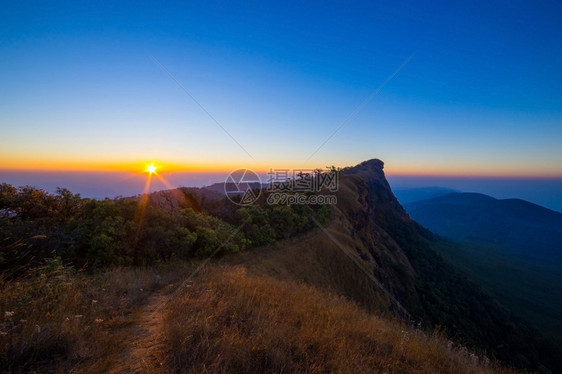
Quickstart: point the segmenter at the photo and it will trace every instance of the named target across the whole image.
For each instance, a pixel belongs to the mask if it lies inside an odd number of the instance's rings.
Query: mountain
[[[476,284],[468,280],[464,274],[444,259],[437,251],[446,243],[411,219],[395,197],[384,175],[382,160],[371,160],[342,170],[337,198],[337,205],[333,206],[333,220],[324,227],[289,244],[274,245],[257,256],[253,255],[245,261],[249,269],[261,275],[275,275],[281,279],[294,280],[337,291],[371,311],[394,314],[430,329],[439,326],[452,339],[494,356],[509,364],[536,370],[546,367],[556,370],[562,370],[557,348],[524,322],[510,313]]]
[[[474,193],[454,193],[426,200],[406,204],[406,208],[412,217],[434,232],[456,241],[480,241],[497,245],[505,254],[530,261],[561,264],[562,258],[562,214],[523,200],[515,199],[498,200],[486,195]]]
[[[282,281],[303,283],[345,296],[372,313],[393,316],[430,330],[438,326],[452,340],[497,358],[510,365],[535,370],[543,368],[562,371],[558,348],[520,318],[516,317],[480,286],[469,280],[461,270],[443,257],[443,248],[459,249],[455,245],[436,236],[412,219],[396,198],[386,179],[383,161],[375,159],[341,170],[336,205],[331,205],[332,219],[303,235],[287,235],[287,239],[244,254],[228,258],[226,262],[243,265],[251,274],[260,277],[276,277]],[[228,204],[210,204],[196,203],[200,207],[227,221],[234,217]],[[252,220],[247,224],[264,230],[273,222]],[[266,210],[267,191],[263,191],[261,207]],[[314,217],[314,212],[305,206],[300,208],[306,215]],[[224,190],[224,185],[217,184],[210,189],[218,193]],[[429,193],[447,192],[439,189],[430,189],[416,192]],[[273,209],[280,212],[284,206],[278,206]]]
[[[531,321],[545,333],[562,342],[562,273],[562,214],[526,201],[515,199],[499,200],[485,195],[473,193],[453,193],[431,199],[410,203],[405,206],[411,217],[436,233],[462,245],[445,245],[440,247],[443,255],[467,273],[513,311]]]

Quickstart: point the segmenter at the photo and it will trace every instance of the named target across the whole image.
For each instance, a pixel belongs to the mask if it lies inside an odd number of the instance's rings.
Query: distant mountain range
[[[396,197],[400,202],[402,204],[406,204],[417,201],[425,200],[444,195],[457,192],[461,192],[456,190],[448,188],[435,186],[433,187],[404,188],[393,188],[393,191]]]
[[[411,217],[432,231],[460,245],[452,244],[438,247],[441,254],[483,286],[515,313],[531,321],[545,333],[562,343],[562,257],[562,213],[554,211],[520,199],[509,199],[499,200],[486,195],[474,193],[451,193],[436,197],[403,204]]]
[[[431,230],[443,236],[459,242],[468,241],[485,243],[495,245],[504,254],[527,260],[550,263],[562,261],[562,214],[526,201],[517,199],[510,199],[498,200],[486,195],[475,193],[452,193],[430,199],[405,204],[405,208],[414,219]]]

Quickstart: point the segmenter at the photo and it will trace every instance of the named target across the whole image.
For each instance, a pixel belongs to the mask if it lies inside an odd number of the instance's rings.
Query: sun
[[[147,165],[146,170],[150,175],[156,172],[157,168],[154,164],[155,163],[150,163],[152,164]]]

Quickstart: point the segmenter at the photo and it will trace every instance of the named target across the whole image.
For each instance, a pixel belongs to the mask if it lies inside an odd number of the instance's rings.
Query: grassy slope
[[[257,371],[338,372],[484,372],[505,371],[489,361],[479,358],[463,348],[456,347],[439,333],[425,332],[403,324],[389,315],[387,297],[358,266],[319,229],[253,252],[226,257],[218,262],[224,265],[210,265],[165,308],[168,353],[159,360],[165,363],[162,371],[199,372],[253,372]],[[157,271],[146,269],[118,269],[94,276],[67,273],[63,267],[57,265],[37,281],[45,282],[41,288],[33,283],[8,283],[2,291],[2,312],[13,311],[14,315],[9,318],[23,329],[14,335],[17,353],[4,351],[4,363],[15,369],[41,367],[48,362],[62,372],[76,367],[83,372],[98,372],[114,367],[119,358],[119,353],[127,349],[132,328],[136,324],[139,309],[150,292],[189,272],[185,267],[173,267]],[[328,232],[360,260],[355,248],[358,244],[346,239],[346,227],[333,220],[327,227]],[[36,297],[21,304],[21,296],[30,294],[34,288]],[[42,334],[27,327],[41,326]],[[34,345],[25,346],[25,341],[33,341]]]
[[[306,269],[281,270],[275,278],[267,275],[271,266],[295,265],[307,259],[297,255],[306,241],[322,240],[323,236],[313,232],[304,236],[303,240],[292,239],[280,244],[284,249],[266,248],[260,253],[265,261],[260,264],[243,261],[245,265],[209,265],[163,308],[167,348],[156,361],[165,364],[148,372],[374,372],[508,372],[495,363],[454,345],[438,332],[426,332],[404,324],[395,319],[370,313],[341,293],[347,288],[338,288],[340,282],[358,282],[366,292],[371,286],[364,275],[349,272],[350,258],[324,255],[336,275],[342,269],[350,278],[334,279],[308,271],[307,282],[316,283],[316,288],[300,279]],[[115,269],[94,276],[74,273],[55,262],[35,278],[3,283],[0,292],[3,332],[6,326],[16,327],[10,334],[1,335],[0,372],[46,371],[51,372],[107,372],[119,367],[121,355],[128,350],[149,296],[171,282],[183,279],[191,272],[192,266],[170,266],[159,269]],[[386,301],[375,291],[363,301],[373,304]],[[230,263],[241,258],[233,257],[220,262]],[[326,266],[322,259],[314,265]]]
[[[260,276],[271,276],[284,281],[293,281],[314,286],[320,289],[332,291],[355,301],[367,310],[381,314],[390,315],[389,310],[390,303],[387,296],[372,281],[347,255],[353,256],[358,261],[368,264],[361,259],[356,248],[361,246],[360,242],[351,241],[345,234],[345,228],[333,220],[327,227],[328,233],[342,245],[343,250],[335,245],[331,238],[322,231],[318,229],[297,238],[282,241],[254,252],[245,254],[235,259],[228,259],[231,263],[242,264],[253,274]]]
[[[54,372],[61,373],[75,371],[86,373],[96,373],[105,372],[117,362],[119,353],[127,349],[132,328],[137,322],[139,308],[152,293],[191,272],[191,267],[184,265],[170,265],[159,269],[141,268],[117,268],[95,275],[78,274],[57,262],[51,262],[29,277],[5,282],[0,278],[0,373],[11,372]]]
[[[337,372],[345,373],[380,372],[437,373],[506,372],[485,359],[481,360],[463,348],[456,348],[438,333],[428,334],[391,320],[383,319],[367,312],[342,296],[300,283],[249,274],[243,266],[224,266],[209,269],[191,286],[169,305],[166,317],[166,335],[170,343],[171,352],[166,361],[166,371],[191,373],[299,372],[314,373]]]

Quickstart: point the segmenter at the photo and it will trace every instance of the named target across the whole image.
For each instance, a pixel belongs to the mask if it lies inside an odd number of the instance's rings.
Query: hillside
[[[372,160],[341,170],[336,206],[271,205],[262,200],[252,206],[238,207],[215,195],[199,194],[198,190],[178,189],[135,198],[98,201],[83,199],[64,190],[54,197],[39,191],[2,185],[0,240],[2,244],[2,328],[11,330],[2,335],[3,349],[0,362],[15,371],[34,369],[50,360],[62,368],[79,367],[92,373],[102,368],[136,368],[145,344],[152,344],[158,351],[147,350],[147,363],[155,373],[160,370],[196,372],[204,368],[211,371],[291,371],[322,372],[352,367],[361,372],[384,371],[461,372],[501,370],[482,356],[495,357],[505,365],[547,372],[561,370],[560,352],[525,323],[509,314],[505,309],[434,251],[445,243],[411,219],[398,202],[386,180],[381,160]],[[41,346],[26,344],[37,335],[35,326],[41,327]],[[179,264],[179,269],[167,271],[169,264]],[[126,264],[122,273],[110,270]],[[102,348],[111,340],[112,350]],[[82,323],[90,327],[84,330],[77,327]],[[153,322],[163,316],[164,323]]]
[[[562,262],[562,213],[551,210],[523,200],[515,199],[498,200],[486,195],[473,193],[453,193],[431,199],[406,204],[406,208],[413,218],[431,230],[455,241],[480,241],[498,245],[504,254],[529,261],[548,264],[554,262],[558,265]]]
[[[197,373],[201,372],[228,373],[236,372],[269,373],[293,372],[302,373],[371,373],[376,372],[399,373],[494,373],[511,372],[485,358],[479,357],[464,348],[453,344],[439,332],[429,333],[398,321],[370,314],[341,295],[298,282],[276,279],[269,276],[256,276],[240,266],[211,267],[171,302],[165,317],[165,335],[169,342],[170,353],[163,364],[171,372]],[[158,366],[154,365],[148,368],[158,370]]]
[[[248,268],[260,275],[272,275],[285,280],[297,280],[341,293],[370,310],[403,316],[430,329],[439,324],[450,337],[516,365],[539,368],[538,362],[548,361],[551,367],[558,367],[556,350],[528,325],[513,316],[438,254],[443,245],[450,244],[435,237],[410,218],[395,198],[384,176],[383,163],[376,159],[342,171],[337,205],[334,209],[334,219],[326,226],[289,244],[274,245],[258,256],[250,255],[245,260]]]
[[[530,321],[562,345],[562,305],[555,300],[562,300],[562,214],[522,200],[514,199],[498,200],[486,195],[469,193],[455,194],[457,193],[405,205],[412,217],[431,230],[462,245],[448,244],[438,247],[443,255],[477,281],[514,312]]]

